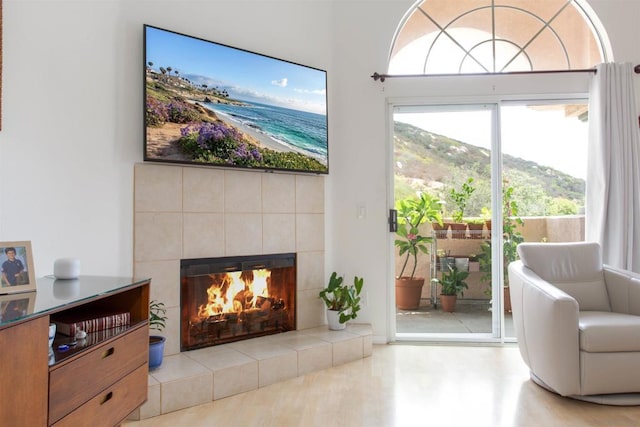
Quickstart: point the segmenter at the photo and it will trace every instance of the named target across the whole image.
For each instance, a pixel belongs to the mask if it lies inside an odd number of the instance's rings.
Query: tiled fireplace
[[[288,253],[296,253],[296,330],[307,329],[325,324],[324,306],[317,296],[325,284],[324,263],[324,176],[259,172],[144,163],[135,165],[134,202],[134,275],[152,278],[151,298],[164,302],[168,309],[167,328],[161,333],[167,337],[164,356],[180,353],[180,263],[182,259],[190,259]]]
[[[369,325],[349,324],[346,331],[329,331],[325,325],[325,308],[318,296],[326,281],[324,270],[324,178],[320,176],[268,173],[138,163],[135,167],[134,275],[152,277],[151,298],[164,302],[168,308],[167,328],[162,332],[167,338],[163,365],[149,375],[148,401],[132,415],[132,419],[143,419],[219,399],[369,356],[372,349],[372,333]],[[181,352],[180,347],[180,279],[181,259],[220,258],[295,253],[295,330]],[[274,304],[289,307],[289,303],[278,297]],[[262,327],[259,321],[249,329],[256,331]]]

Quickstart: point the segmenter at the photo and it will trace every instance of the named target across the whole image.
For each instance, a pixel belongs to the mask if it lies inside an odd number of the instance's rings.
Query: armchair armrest
[[[605,282],[610,302],[611,308],[613,312],[637,315],[640,315],[640,274],[625,270],[618,269],[604,264],[603,269]]]
[[[579,337],[579,309],[577,301],[569,295],[541,278],[520,261],[509,264],[508,270],[511,292],[513,319],[521,354],[533,374],[550,388],[562,395],[580,394]]]

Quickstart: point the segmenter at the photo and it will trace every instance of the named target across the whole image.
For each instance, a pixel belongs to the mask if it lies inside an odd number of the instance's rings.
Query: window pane
[[[556,0],[507,0],[494,2],[486,0],[425,0],[414,9],[395,39],[389,64],[389,72],[393,74],[420,74],[497,72],[578,69],[589,68],[607,59],[599,41],[605,36],[597,33],[592,23],[597,17],[589,17],[578,1]]]
[[[552,242],[584,240],[584,214],[588,129],[586,104],[568,104],[524,105],[507,105],[501,108],[503,167],[503,176],[506,183],[513,188],[513,199],[517,204],[519,216],[525,220],[522,232],[526,241],[548,241]]]

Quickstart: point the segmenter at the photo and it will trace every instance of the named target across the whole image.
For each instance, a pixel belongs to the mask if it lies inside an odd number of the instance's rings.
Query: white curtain
[[[615,267],[640,272],[640,133],[634,81],[637,77],[634,73],[632,64],[599,64],[591,84],[589,110],[589,136],[585,231],[587,241],[599,242],[602,247],[604,262]]]

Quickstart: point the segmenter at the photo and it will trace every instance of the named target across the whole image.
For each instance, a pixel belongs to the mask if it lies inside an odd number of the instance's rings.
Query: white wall
[[[146,23],[329,70],[329,102],[330,174],[326,179],[326,270],[365,277],[367,302],[360,319],[372,323],[378,341],[388,336],[392,242],[386,230],[386,213],[388,208],[386,102],[393,97],[446,95],[450,86],[441,81],[376,83],[369,77],[374,71],[385,72],[391,40],[399,22],[413,0],[290,0],[236,1],[44,0],[4,0],[3,128],[0,132],[0,240],[32,240],[37,275],[50,274],[53,260],[64,255],[81,257],[83,274],[130,274],[132,270],[133,226],[133,164],[142,160],[142,23]],[[616,61],[640,63],[639,38],[640,2],[633,0],[594,0],[590,2],[609,31]],[[469,81],[460,93],[479,94],[488,91],[494,80]],[[360,205],[366,209],[366,218],[358,219],[356,213]]]
[[[156,1],[110,0],[63,1],[4,0],[3,128],[0,134],[0,241],[31,240],[34,253],[36,275],[51,274],[54,259],[71,255],[81,258],[82,274],[128,275],[132,273],[133,209],[133,163],[142,161],[143,130],[142,117],[142,25],[146,23],[328,70],[331,64],[330,2],[238,1]]]

